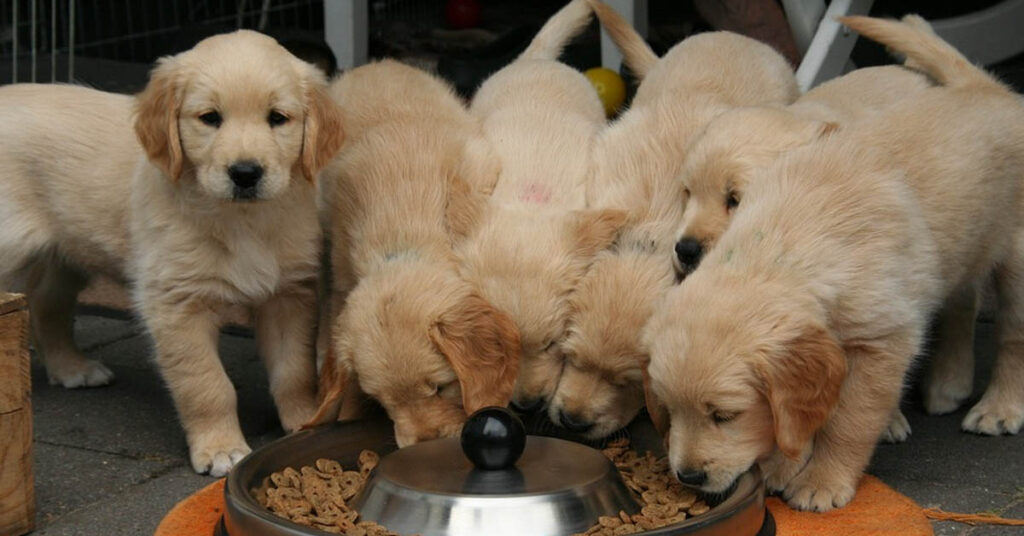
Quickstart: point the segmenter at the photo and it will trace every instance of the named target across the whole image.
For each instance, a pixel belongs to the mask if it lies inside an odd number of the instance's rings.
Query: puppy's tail
[[[847,16],[838,18],[840,22],[861,34],[888,47],[892,52],[905,57],[905,66],[920,71],[932,78],[941,86],[954,88],[977,87],[1005,87],[989,74],[974,65],[952,46],[935,34],[930,24],[918,15],[907,15],[900,21],[862,16]]]
[[[646,42],[624,18],[612,8],[600,0],[588,0],[589,5],[612,40],[623,54],[624,62],[638,80],[643,80],[651,68],[655,65],[659,58]]]
[[[573,0],[552,16],[539,31],[525,51],[520,55],[519,59],[557,60],[567,43],[584,29],[590,21],[592,16],[592,11],[586,0]]]

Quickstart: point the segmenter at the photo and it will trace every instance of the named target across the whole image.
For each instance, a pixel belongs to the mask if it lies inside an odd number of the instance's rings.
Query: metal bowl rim
[[[333,423],[293,433],[277,439],[253,451],[235,465],[226,478],[224,490],[226,516],[233,507],[247,514],[252,515],[269,524],[314,535],[330,535],[330,533],[277,516],[259,504],[240,480],[242,471],[254,459],[267,457],[276,450],[285,449],[295,442],[307,440],[305,438],[329,432],[336,428],[359,426],[359,421]],[[729,518],[749,508],[752,502],[763,501],[764,495],[764,486],[758,466],[756,464],[738,478],[734,491],[724,501],[707,512],[664,527],[636,533],[645,536],[668,536],[681,529],[696,529],[716,523]]]

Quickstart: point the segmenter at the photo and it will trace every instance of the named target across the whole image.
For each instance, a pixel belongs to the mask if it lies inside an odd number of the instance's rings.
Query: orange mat
[[[906,496],[900,494],[872,476],[864,476],[854,500],[846,507],[822,514],[793,511],[775,496],[768,499],[767,506],[775,518],[778,536],[810,536],[831,535],[854,536],[890,535],[909,536],[929,536],[933,534],[932,527],[919,506]],[[202,536],[211,535],[224,510],[223,495],[224,480],[220,479],[177,504],[163,520],[153,536]]]

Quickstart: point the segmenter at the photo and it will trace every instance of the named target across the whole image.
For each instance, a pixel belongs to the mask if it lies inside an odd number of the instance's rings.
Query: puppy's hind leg
[[[34,344],[45,366],[49,382],[71,388],[100,386],[110,383],[114,376],[108,368],[98,361],[85,358],[75,346],[73,339],[74,310],[78,293],[86,286],[87,279],[81,272],[69,266],[53,254],[47,255],[35,265],[29,281],[28,298],[31,313],[30,326]]]
[[[981,400],[971,408],[962,422],[962,428],[966,431],[989,435],[1017,434],[1024,423],[1024,231],[1018,231],[1015,236],[1010,254],[996,269],[995,277],[998,305],[996,324],[998,336],[998,352],[991,380]]]
[[[941,312],[937,336],[938,342],[924,385],[924,405],[927,412],[933,415],[938,415],[954,412],[971,393],[973,386],[975,360],[973,351],[974,333],[979,301],[979,281],[972,281],[955,290],[953,294],[947,299]]]

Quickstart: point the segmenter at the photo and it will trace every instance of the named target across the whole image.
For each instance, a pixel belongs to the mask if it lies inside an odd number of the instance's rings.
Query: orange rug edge
[[[156,530],[153,536],[212,536],[213,532],[225,509],[224,498],[224,491],[225,479],[221,478],[201,489],[192,495],[177,503],[163,519]]]
[[[904,536],[933,536],[932,526],[921,508],[911,499],[897,492],[873,476],[867,475],[860,482],[856,497],[846,507],[824,513],[804,512],[793,510],[777,497],[769,497],[766,502],[767,509],[774,515],[778,536],[816,536],[821,535],[866,536],[897,534]],[[160,523],[153,536],[196,536],[211,535],[224,511],[224,479],[219,479],[176,504]]]

